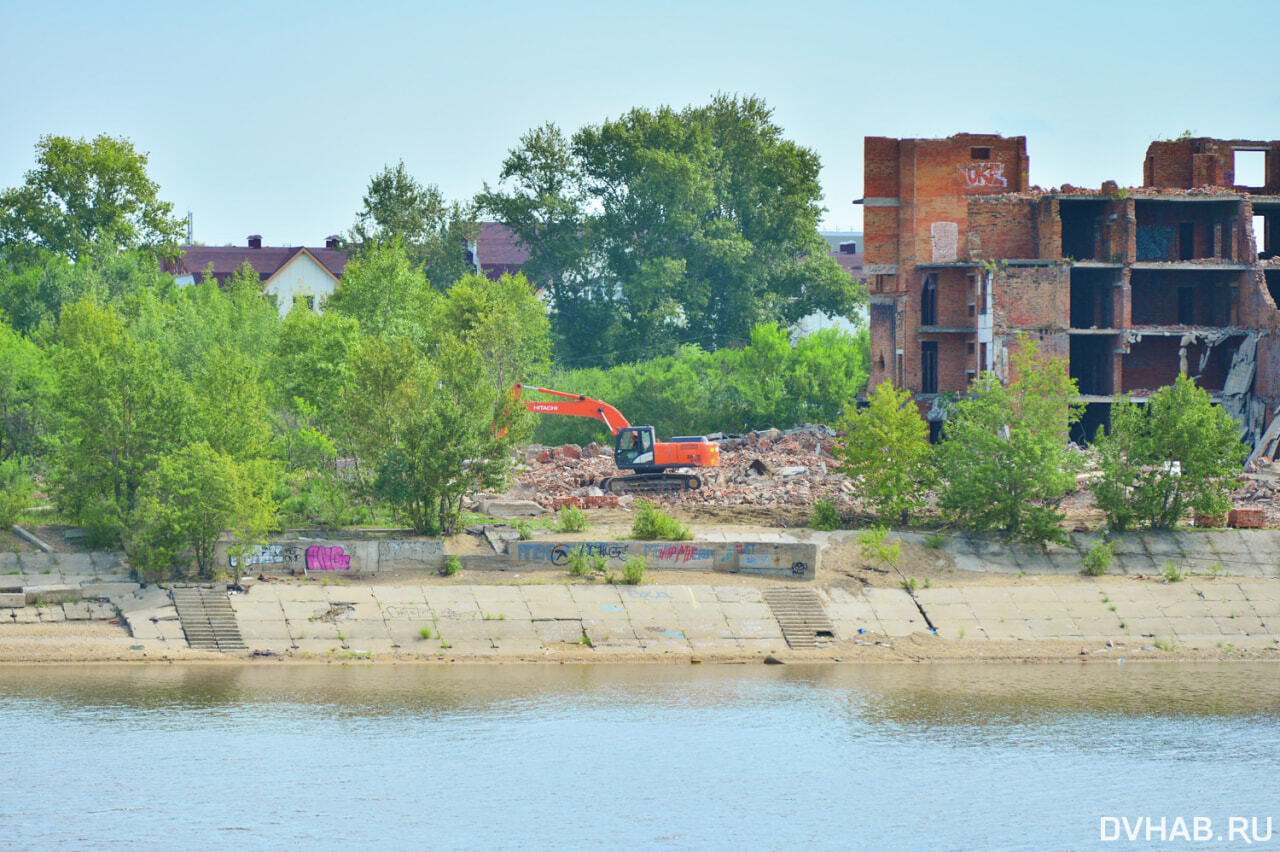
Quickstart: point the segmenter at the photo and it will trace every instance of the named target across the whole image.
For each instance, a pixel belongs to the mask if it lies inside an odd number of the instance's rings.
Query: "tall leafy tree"
[[[485,188],[476,202],[512,227],[531,251],[529,273],[550,290],[558,356],[565,362],[607,364],[671,353],[682,342],[696,342],[708,350],[745,342],[753,326],[768,320],[788,324],[814,311],[850,316],[863,294],[831,258],[816,228],[821,214],[818,156],[785,138],[762,99],[719,95],[704,107],[634,109],[617,119],[582,128],[568,140],[552,125],[527,133],[505,159],[499,189]]]
[[[401,358],[389,359],[386,354],[363,360],[355,378],[356,387],[379,386],[384,402],[378,413],[374,488],[377,495],[405,514],[417,533],[452,535],[457,530],[462,497],[471,490],[501,488],[511,467],[511,450],[528,436],[530,419],[507,390],[494,388],[482,356],[474,346],[455,338],[444,341],[434,362],[422,356],[410,357],[411,348],[401,348]]]
[[[400,239],[396,236],[387,242],[374,243],[346,267],[341,284],[326,302],[326,310],[356,319],[362,328],[371,334],[402,335],[424,342],[427,335],[426,323],[439,294],[432,289],[420,269],[415,267]]]
[[[10,257],[36,247],[77,260],[94,244],[104,243],[118,249],[139,248],[164,249],[173,246],[182,233],[182,224],[172,216],[172,205],[158,199],[159,186],[146,174],[147,154],[136,151],[129,140],[103,134],[91,140],[52,135],[43,136],[36,145],[36,167],[27,173],[23,184],[0,193],[0,250]]]
[[[0,462],[16,456],[33,456],[42,453],[46,448],[52,427],[50,407],[54,388],[54,374],[45,351],[0,321]]]
[[[504,275],[495,281],[485,276],[473,274],[460,279],[436,305],[431,325],[438,339],[455,338],[470,344],[480,353],[495,388],[510,388],[514,382],[537,380],[545,375],[550,365],[549,325],[545,307],[524,275]]]
[[[85,298],[64,308],[54,340],[53,360],[57,379],[55,411],[61,426],[54,460],[53,489],[58,506],[79,524],[86,527],[98,544],[118,544],[128,516],[136,505],[137,490],[160,456],[186,444],[190,428],[191,395],[189,387],[177,372],[165,364],[155,343],[140,343],[131,336],[117,312]]]
[[[399,241],[413,266],[419,269],[436,288],[443,290],[473,268],[468,266],[465,253],[465,241],[474,237],[478,230],[473,209],[456,202],[447,202],[437,186],[421,184],[409,174],[402,160],[393,168],[388,166],[372,177],[348,239],[361,254],[374,246]]]
[[[261,465],[240,462],[200,441],[161,456],[142,484],[126,538],[131,564],[145,576],[158,576],[165,569],[195,562],[200,577],[211,577],[215,546],[222,531],[231,530],[241,551],[253,545],[265,543],[265,535],[275,522],[275,507],[268,495],[271,479]]]
[[[984,373],[971,387],[971,396],[954,403],[948,412],[945,441],[935,449],[940,477],[939,503],[944,515],[975,531],[998,530],[1004,538],[1038,544],[1062,540],[1060,504],[1075,482],[1076,456],[1068,451],[1067,430],[1081,415],[1080,407],[1071,402],[1079,394],[1074,381],[1069,378],[1065,359],[1040,355],[1036,340],[1021,335],[1011,358],[1012,378],[1004,385],[992,373]]]
[[[933,480],[928,427],[915,405],[910,390],[895,390],[890,382],[882,382],[868,397],[869,406],[863,409],[850,406],[837,429],[845,434],[837,443],[835,454],[840,461],[839,470],[852,480],[856,493],[876,509],[883,522],[905,522],[910,513],[924,505],[927,490]]]
[[[1179,375],[1173,384],[1156,390],[1143,408],[1125,398],[1113,405],[1110,434],[1096,439],[1102,477],[1090,486],[1112,529],[1121,530],[1136,526],[1167,529],[1176,526],[1189,508],[1204,514],[1221,514],[1227,510],[1232,479],[1239,474],[1248,449],[1239,442],[1239,425],[1186,375]]]

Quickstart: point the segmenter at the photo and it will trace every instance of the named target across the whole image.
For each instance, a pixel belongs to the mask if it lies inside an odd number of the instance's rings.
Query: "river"
[[[591,666],[587,665],[0,666],[0,845],[90,848],[319,848],[471,849],[618,848],[907,849],[1280,848],[1280,664],[1104,664],[1032,665]]]

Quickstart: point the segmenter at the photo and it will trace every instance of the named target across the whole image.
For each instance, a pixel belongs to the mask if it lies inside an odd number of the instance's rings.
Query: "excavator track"
[[[606,478],[601,484],[602,489],[609,493],[621,495],[632,494],[672,493],[688,490],[695,490],[701,487],[701,479],[695,475],[670,473],[651,473]]]

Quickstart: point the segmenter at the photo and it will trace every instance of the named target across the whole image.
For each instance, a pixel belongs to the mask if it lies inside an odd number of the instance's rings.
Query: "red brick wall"
[[[1027,259],[1039,257],[1036,223],[1033,212],[1034,202],[1029,199],[1012,196],[969,197],[967,206],[968,232],[967,245],[969,259]]]
[[[1144,186],[1155,187],[1188,189],[1192,187],[1192,142],[1156,141],[1149,145],[1144,166]]]
[[[1022,267],[1002,266],[996,270],[993,282],[993,294],[994,308],[993,323],[996,333],[1005,333],[1020,329],[1064,329],[1068,327],[1070,312],[1069,266],[1064,264],[1045,267]]]
[[[1121,392],[1140,390],[1151,390],[1173,383],[1179,373],[1179,337],[1146,337],[1131,344],[1130,352],[1122,357],[1121,367],[1122,373]]]

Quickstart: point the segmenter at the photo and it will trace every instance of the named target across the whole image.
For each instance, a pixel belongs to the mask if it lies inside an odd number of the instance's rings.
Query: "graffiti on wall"
[[[239,560],[232,556],[227,556],[230,567],[238,567],[238,563],[244,567],[270,565],[297,565],[301,560],[301,554],[296,546],[275,544],[271,545],[260,546]]]
[[[644,550],[644,558],[680,564],[714,560],[715,554],[714,550],[696,545],[680,544],[660,544],[650,545],[646,544]]]
[[[342,546],[333,546],[313,545],[306,550],[306,570],[311,571],[344,571],[349,570],[351,557],[346,554]]]
[[[1007,180],[1004,173],[1004,163],[993,161],[981,161],[967,164],[961,167],[961,171],[968,186],[977,188],[986,187],[1007,187]]]
[[[627,544],[615,542],[586,542],[578,544],[542,544],[527,542],[520,542],[517,547],[516,558],[518,562],[547,562],[558,566],[567,564],[571,553],[578,552],[593,557],[602,557],[610,559],[624,560],[628,556]]]

